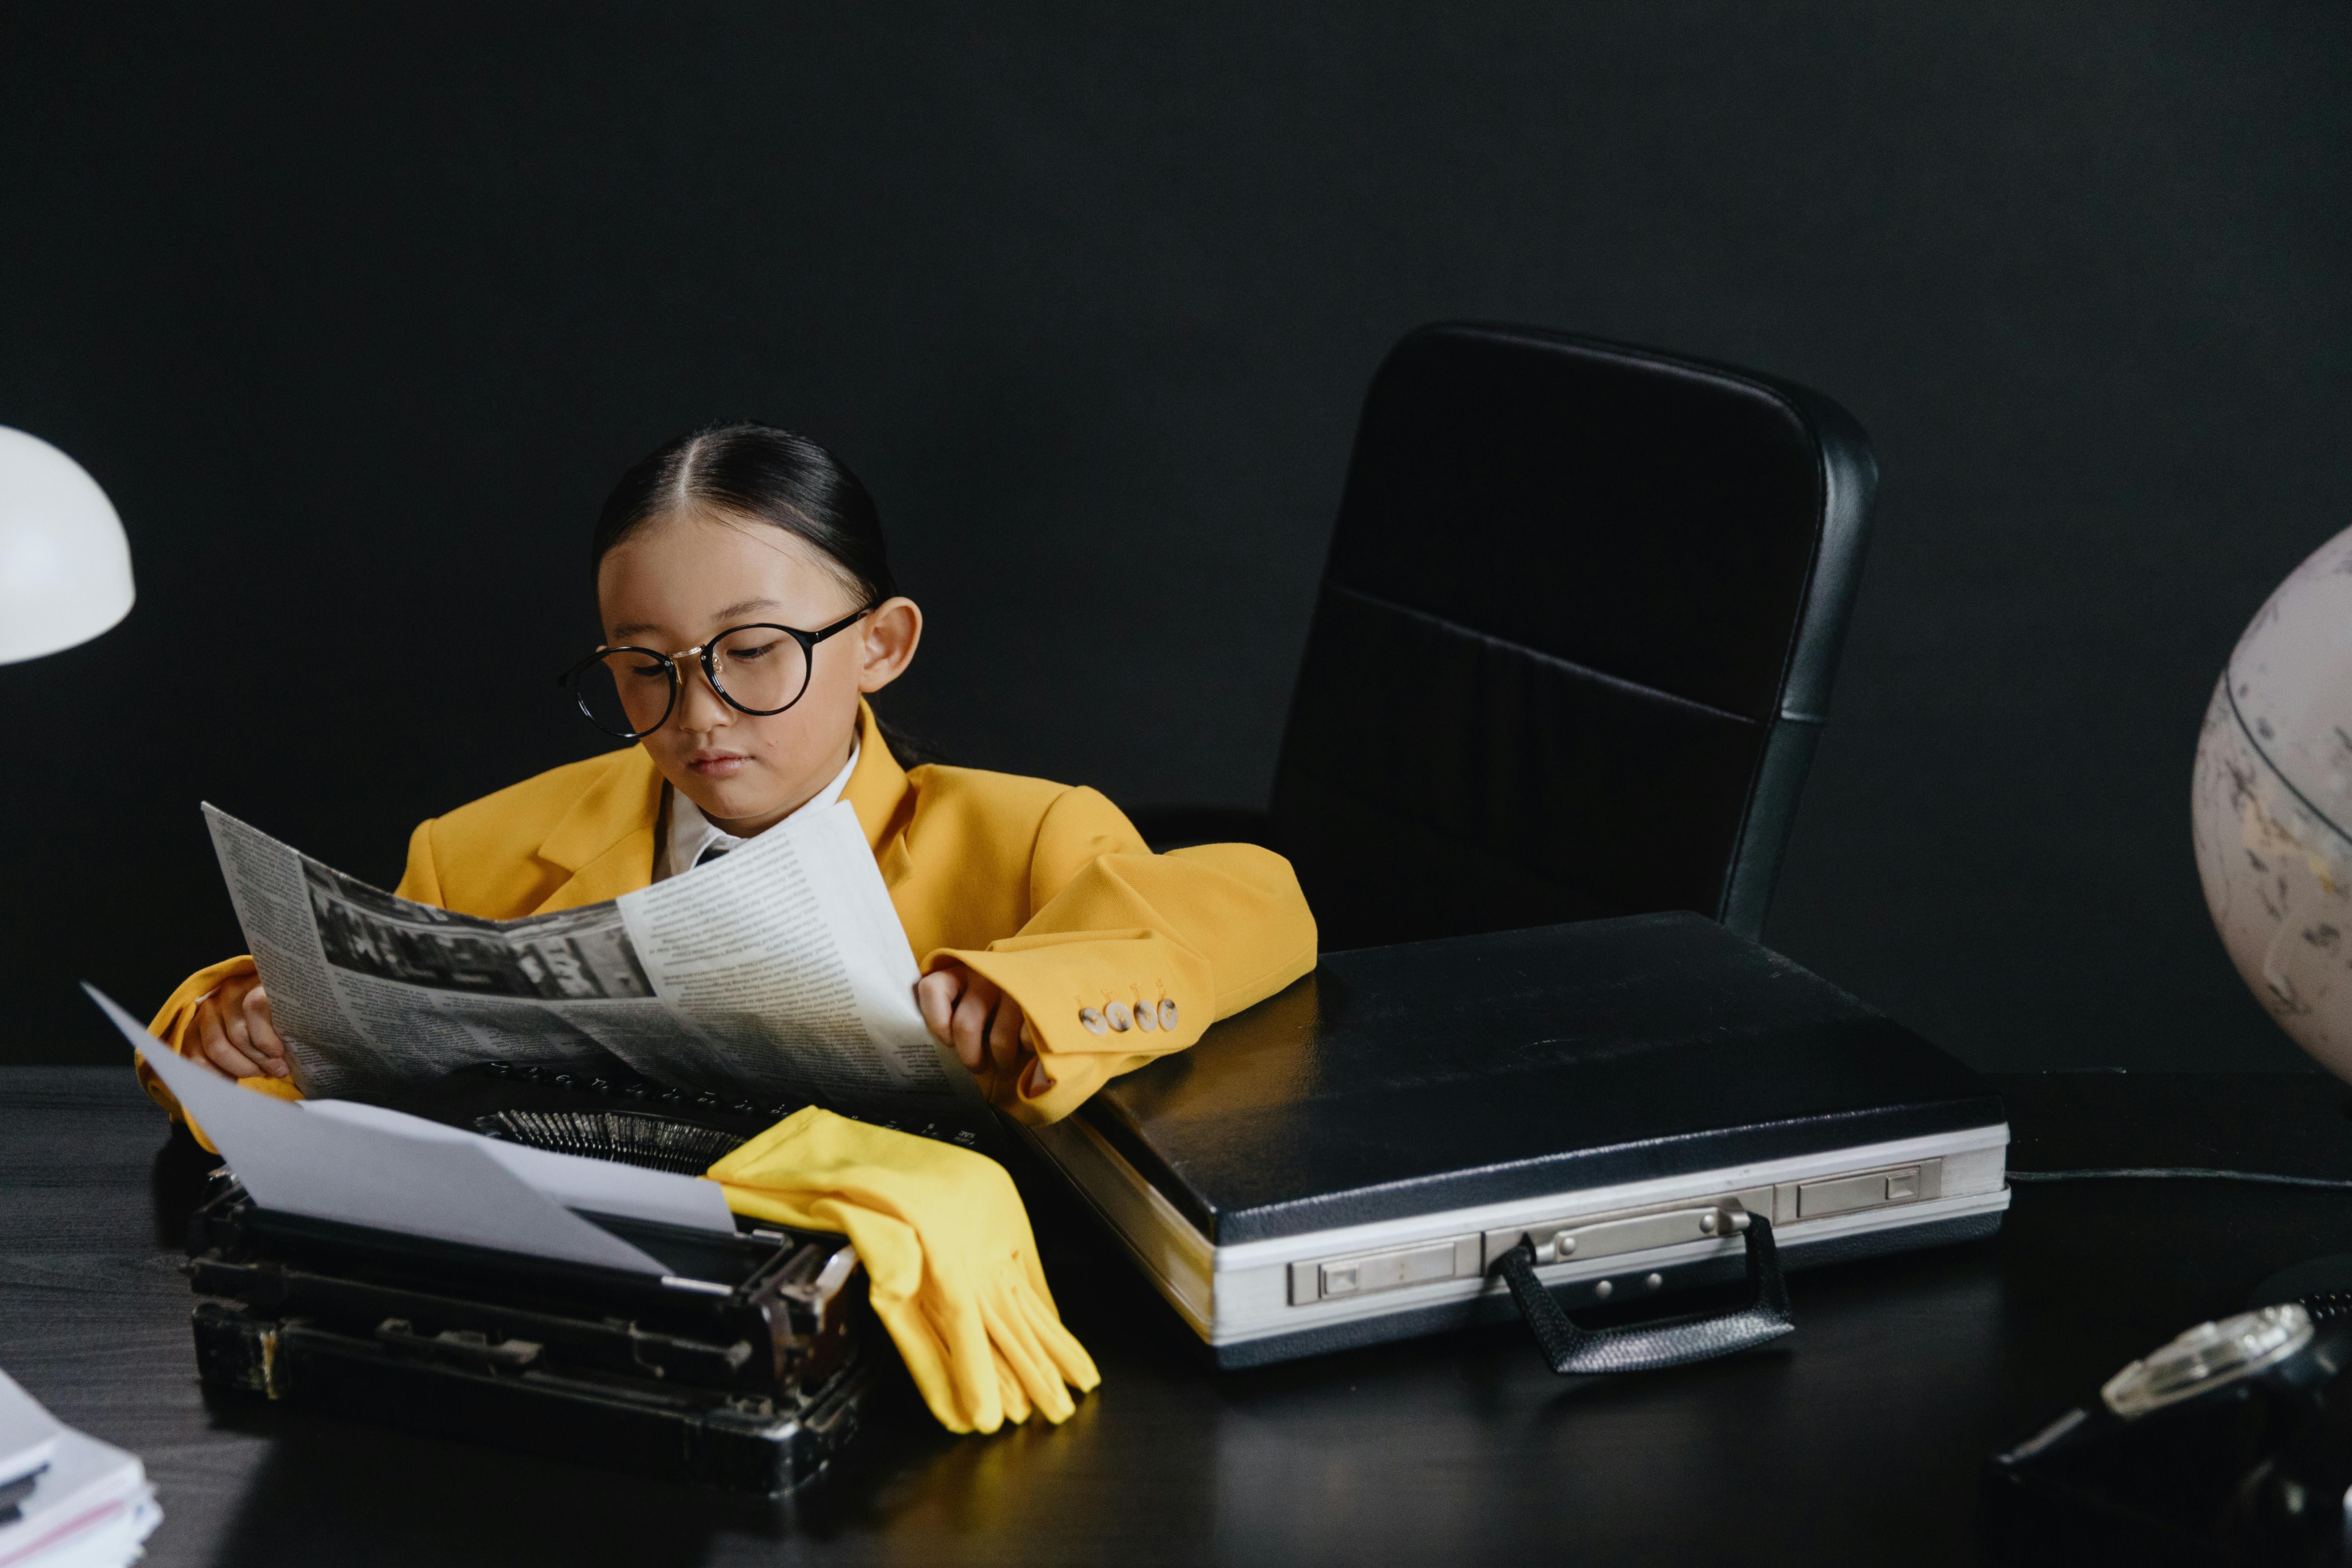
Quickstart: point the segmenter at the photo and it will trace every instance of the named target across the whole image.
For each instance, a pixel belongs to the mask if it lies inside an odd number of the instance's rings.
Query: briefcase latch
[[[1481,1238],[1473,1234],[1439,1238],[1413,1245],[1289,1265],[1289,1300],[1294,1306],[1345,1299],[1454,1279],[1478,1279],[1482,1273]]]
[[[1538,1266],[1612,1256],[1694,1242],[1722,1239],[1744,1234],[1749,1224],[1748,1201],[1769,1215],[1771,1209],[1771,1187],[1694,1205],[1686,1204],[1488,1231],[1485,1237],[1485,1257],[1489,1268],[1524,1237],[1532,1245]]]

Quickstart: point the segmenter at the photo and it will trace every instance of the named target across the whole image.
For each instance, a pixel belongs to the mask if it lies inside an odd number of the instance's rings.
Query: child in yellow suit
[[[1271,994],[1314,966],[1317,928],[1287,862],[1258,847],[1218,844],[1154,855],[1118,809],[1093,789],[943,765],[904,766],[866,699],[906,670],[922,636],[920,608],[896,592],[874,503],[860,483],[823,447],[770,426],[712,426],[665,445],[622,477],[596,524],[591,562],[604,643],[567,677],[583,713],[629,747],[543,773],[416,827],[400,895],[479,917],[509,918],[604,900],[690,869],[803,810],[851,802],[922,971],[916,999],[927,1024],[1010,1113],[1034,1123],[1065,1116],[1110,1077],[1192,1044],[1210,1023]],[[285,1048],[250,958],[233,959],[190,976],[151,1026],[178,1051],[259,1088],[290,1093]]]

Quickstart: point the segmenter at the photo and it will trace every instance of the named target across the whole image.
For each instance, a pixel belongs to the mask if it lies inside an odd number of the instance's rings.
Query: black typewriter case
[[[843,1237],[744,1223],[734,1237],[613,1216],[589,1217],[661,1260],[672,1272],[659,1278],[538,1258],[263,1210],[228,1178],[190,1219],[187,1240],[199,1377],[209,1395],[230,1400],[271,1400],[532,1453],[737,1491],[779,1496],[807,1483],[844,1452],[860,1428],[880,1373],[864,1272]],[[578,1104],[573,1085],[495,1083],[467,1073],[469,1081],[402,1108],[470,1126],[499,1106]],[[727,1107],[722,1131],[746,1137],[767,1110]],[[723,1119],[673,1105],[643,1108],[708,1126]]]

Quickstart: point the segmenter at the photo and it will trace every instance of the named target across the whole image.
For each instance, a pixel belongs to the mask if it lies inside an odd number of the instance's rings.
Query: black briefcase
[[[1557,1370],[1586,1373],[1671,1365],[1769,1341],[1790,1329],[1787,1268],[1991,1236],[2008,1205],[2005,1108],[1977,1075],[1910,1031],[1788,960],[1696,915],[1659,914],[1326,954],[1311,976],[1208,1031],[1195,1047],[1115,1080],[1074,1115],[1029,1136],[1096,1210],[1221,1366],[1244,1366],[1524,1314]],[[1687,1289],[1719,1284],[1734,1298],[1720,1310],[1680,1310]],[[1593,1324],[1654,1302],[1664,1321]]]
[[[841,1237],[746,1225],[734,1237],[601,1215],[595,1220],[674,1270],[659,1278],[527,1257],[261,1210],[232,1181],[191,1219],[186,1271],[201,1300],[193,1317],[200,1377],[209,1394],[230,1399],[268,1399],[478,1442],[739,1491],[779,1496],[810,1480],[850,1444],[875,1382],[875,1330],[856,1256]]]

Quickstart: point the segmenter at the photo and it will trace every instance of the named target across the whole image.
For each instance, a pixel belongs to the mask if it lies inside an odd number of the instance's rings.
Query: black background
[[[65,447],[107,486],[130,531],[142,596],[125,626],[82,649],[1,671],[0,854],[12,979],[5,1059],[109,1059],[117,1054],[69,983],[87,974],[140,1008],[238,941],[195,805],[206,797],[350,871],[390,884],[415,821],[596,747],[550,679],[592,636],[583,542],[602,492],[646,448],[709,416],[766,416],[831,443],[878,495],[904,581],[931,616],[924,659],[883,708],[971,763],[1097,784],[1122,801],[1263,802],[1363,384],[1389,343],[1419,321],[1465,317],[1551,325],[1755,366],[1828,391],[1872,430],[1885,479],[1840,688],[1767,938],[1983,1065],[2294,1066],[2302,1060],[2246,994],[2209,929],[2188,844],[2188,773],[2204,700],[2235,636],[2279,577],[2352,517],[2352,266],[2346,80],[2352,17],[2342,6],[1194,4],[1174,6],[23,7],[0,10],[0,418]]]

